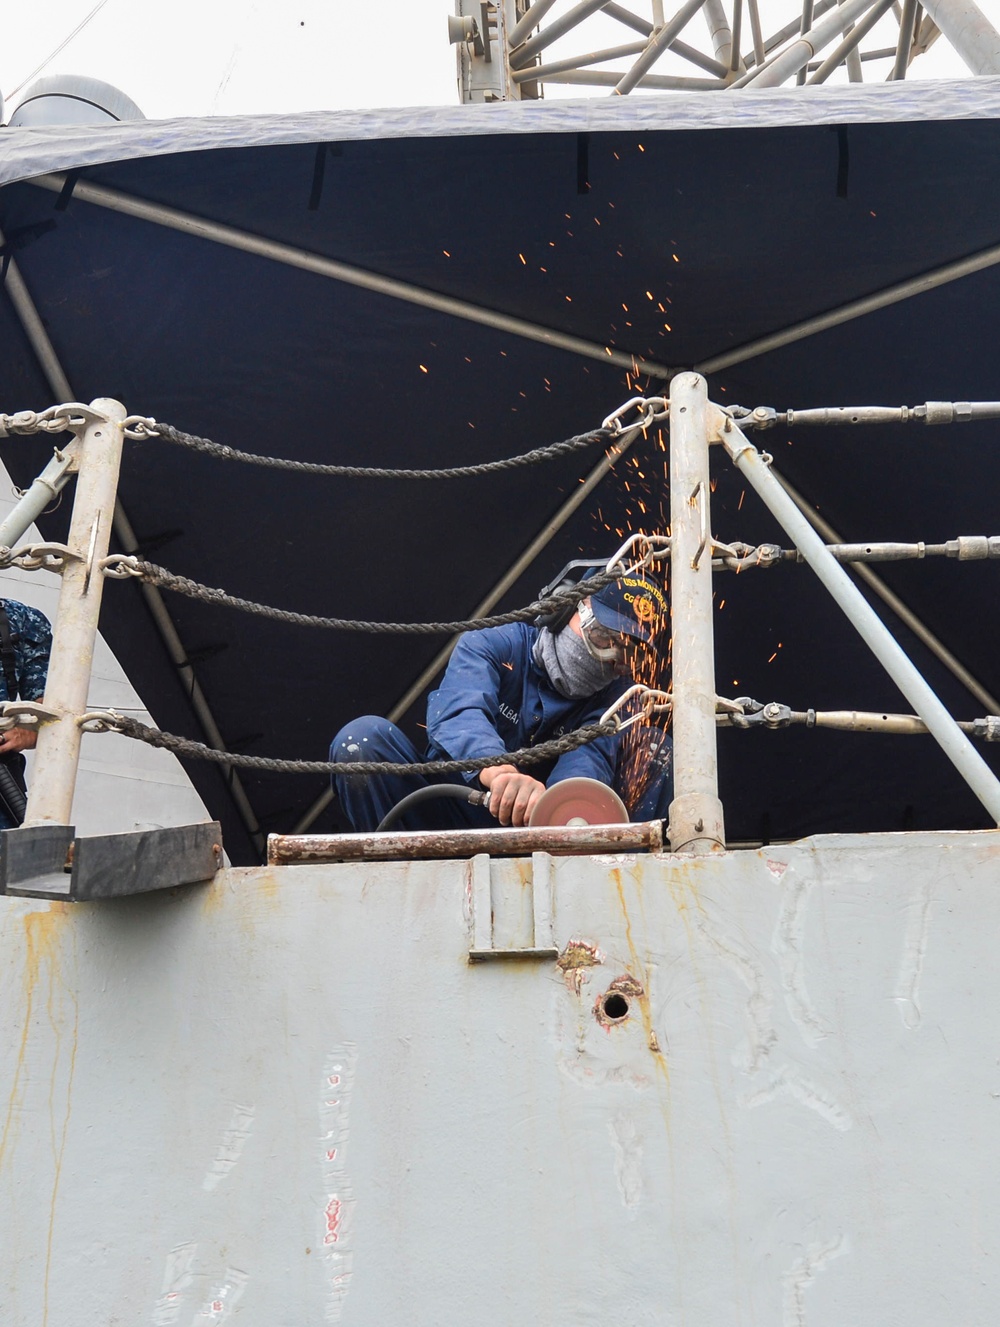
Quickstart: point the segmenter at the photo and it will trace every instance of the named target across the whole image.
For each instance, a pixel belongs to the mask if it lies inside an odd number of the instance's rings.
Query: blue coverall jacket
[[[559,695],[531,656],[540,629],[518,623],[465,634],[458,642],[441,685],[428,699],[427,722],[428,747],[424,757],[398,726],[379,716],[363,716],[343,726],[330,747],[330,759],[346,766],[353,761],[386,761],[404,765],[426,759],[473,759],[516,751],[597,721],[630,684],[628,679],[616,680],[588,699],[568,700]],[[430,783],[477,783],[478,774],[438,776],[399,773],[366,777],[335,773],[332,781],[344,816],[352,829],[370,832],[403,797]],[[633,731],[641,743],[639,763],[645,772],[644,785],[630,809],[637,819],[664,818],[672,792],[671,740],[658,728]],[[591,776],[621,793],[619,761],[621,737],[612,735],[587,744],[546,764],[525,766],[532,775],[550,785],[573,776]],[[485,808],[437,798],[407,811],[397,827],[411,829],[497,826]]]
[[[540,628],[518,623],[467,633],[458,641],[440,688],[429,695],[427,713],[428,753],[429,759],[464,759],[495,755],[538,744],[597,721],[631,683],[629,679],[617,679],[592,697],[572,701],[561,696],[531,657]],[[531,766],[527,771],[549,785],[569,777],[588,776],[611,786],[614,779],[618,738],[609,735],[559,757],[554,764]],[[464,775],[466,783],[477,782],[477,774]]]

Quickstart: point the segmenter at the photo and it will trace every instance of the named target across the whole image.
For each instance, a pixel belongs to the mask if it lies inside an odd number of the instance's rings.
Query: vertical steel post
[[[672,638],[672,721],[674,748],[674,799],[670,806],[668,834],[672,852],[705,853],[724,846],[723,809],[718,793],[712,578],[709,495],[710,489],[706,380],[699,374],[686,372],[673,377],[670,387],[671,608]]]
[[[82,432],[79,453],[79,474],[67,547],[77,556],[67,562],[63,573],[44,702],[58,717],[41,725],[24,824],[69,824],[82,736],[77,720],[86,708],[104,581],[100,561],[108,555],[124,434],[125,408],[117,401],[101,398],[91,403],[92,413]]]

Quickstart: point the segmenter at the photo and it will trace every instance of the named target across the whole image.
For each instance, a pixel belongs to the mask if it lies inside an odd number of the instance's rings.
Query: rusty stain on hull
[[[562,973],[568,989],[579,996],[587,968],[603,964],[605,956],[595,943],[580,939],[571,939],[560,954],[555,964]]]
[[[648,992],[649,975],[652,964],[648,956],[646,960],[642,959],[634,942],[631,920],[626,902],[621,868],[612,868],[610,873],[616,888],[625,925],[625,936],[631,959],[631,967],[644,972],[646,979],[646,985],[641,996],[636,997],[643,1023],[647,1045],[654,1058],[654,1062],[664,1078],[665,1083],[669,1092],[669,1069],[653,1023]]]
[[[24,967],[23,971],[24,1015],[12,1082],[0,1138],[0,1169],[9,1156],[14,1139],[14,1124],[22,1106],[28,1071],[27,1061],[30,1038],[34,1023],[43,969],[47,971],[48,985],[45,999],[46,1011],[54,1039],[49,1085],[49,1133],[53,1165],[53,1176],[46,1246],[41,1327],[47,1327],[49,1312],[49,1282],[60,1179],[67,1141],[78,1044],[79,1006],[76,994],[61,972],[59,957],[70,905],[64,902],[54,901],[45,908],[22,915]],[[63,1058],[64,1010],[55,1008],[57,989],[72,1003],[72,1021],[64,1107],[60,1125],[56,1123],[57,1104],[56,1100],[60,1066]]]

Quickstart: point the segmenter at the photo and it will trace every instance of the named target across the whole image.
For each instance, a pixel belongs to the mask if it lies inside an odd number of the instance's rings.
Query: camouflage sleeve
[[[6,600],[5,604],[15,644],[15,665],[20,697],[26,700],[40,700],[44,694],[52,639],[51,627],[47,618],[38,610],[12,600]]]

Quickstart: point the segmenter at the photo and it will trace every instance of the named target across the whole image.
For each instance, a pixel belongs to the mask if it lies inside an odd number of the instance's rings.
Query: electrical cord
[[[403,798],[385,815],[376,828],[376,832],[384,832],[412,808],[426,801],[442,798],[463,801],[471,805],[482,806],[487,802],[489,794],[462,784],[437,784],[418,789]]]

